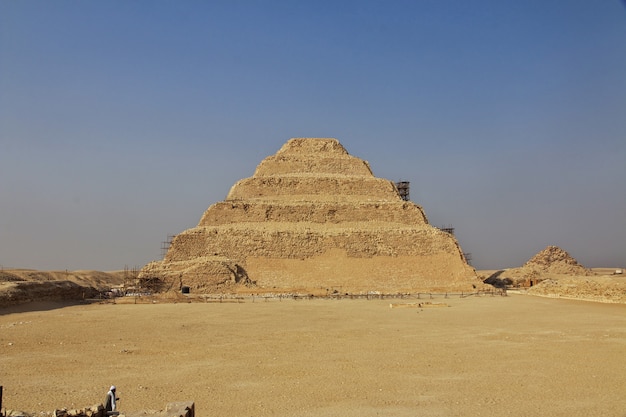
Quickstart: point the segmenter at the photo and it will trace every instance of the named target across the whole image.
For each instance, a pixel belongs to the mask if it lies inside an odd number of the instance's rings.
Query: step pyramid
[[[270,292],[348,293],[442,291],[469,291],[482,285],[473,268],[469,266],[454,236],[430,225],[421,207],[401,198],[394,183],[374,176],[368,162],[351,155],[335,138],[294,138],[285,143],[277,153],[264,159],[257,167],[253,176],[239,181],[232,187],[225,200],[212,205],[204,213],[197,226],[175,236],[163,260],[151,262],[141,270],[140,279],[160,282],[162,290],[178,291],[187,286],[191,292],[208,293],[247,291]]]

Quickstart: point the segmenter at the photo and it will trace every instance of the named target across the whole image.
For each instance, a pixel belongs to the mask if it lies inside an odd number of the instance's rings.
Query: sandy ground
[[[0,310],[0,385],[4,386],[4,408],[35,411],[88,406],[102,402],[109,385],[117,384],[121,411],[158,410],[173,401],[194,400],[198,416],[500,416],[626,416],[626,305],[550,299],[515,294],[505,297],[438,298],[424,301],[447,303],[448,307],[418,307],[390,308],[390,303],[415,303],[419,300],[281,300],[238,303],[118,304],[91,304],[52,309],[55,305],[44,303],[42,311]]]

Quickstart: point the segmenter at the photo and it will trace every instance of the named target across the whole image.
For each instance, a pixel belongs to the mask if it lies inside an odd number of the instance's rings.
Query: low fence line
[[[266,302],[276,300],[281,301],[284,299],[297,300],[304,300],[325,299],[330,300],[353,299],[378,300],[393,299],[420,299],[449,298],[456,297],[460,298],[489,296],[493,297],[498,296],[507,296],[507,290],[504,288],[494,288],[489,290],[479,290],[471,292],[427,292],[405,293],[383,293],[379,292],[357,293],[345,293],[336,292],[324,294],[283,293],[249,294],[245,295],[237,294],[196,294],[184,293],[185,299],[171,300],[174,302],[190,302],[219,303],[243,303],[247,301],[255,302],[259,301]],[[132,293],[125,296],[134,298],[135,303],[144,298],[149,299],[156,294],[149,293]],[[106,301],[115,303],[116,298],[100,298],[100,297],[91,301]]]
[[[386,299],[422,299],[447,298],[457,297],[461,298],[487,296],[507,296],[506,289],[494,289],[490,290],[480,290],[472,292],[447,292],[443,293],[431,292],[403,293],[367,293],[363,294],[345,293],[339,293],[320,295],[292,293],[268,294],[252,294],[247,296],[235,295],[201,295],[205,302],[236,302],[240,303],[250,299],[253,302],[260,301],[267,302],[271,300],[275,300],[282,301],[283,299],[300,300],[326,299],[330,300],[349,299],[383,300]]]

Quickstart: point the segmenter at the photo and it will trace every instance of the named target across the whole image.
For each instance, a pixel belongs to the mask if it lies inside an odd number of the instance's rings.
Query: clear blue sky
[[[463,250],[472,253],[474,266],[483,269],[519,266],[548,245],[559,245],[586,266],[626,266],[626,6],[619,0],[228,1],[69,1],[0,0],[0,265],[7,267],[114,270],[142,265],[161,256],[161,241],[195,225],[208,206],[222,200],[235,181],[252,175],[257,164],[292,137],[336,137],[352,155],[368,160],[376,177],[411,181],[411,199],[422,206],[433,226],[453,225]]]

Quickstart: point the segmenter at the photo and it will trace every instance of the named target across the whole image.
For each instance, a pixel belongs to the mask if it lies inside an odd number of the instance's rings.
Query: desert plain
[[[161,410],[168,402],[194,400],[197,416],[350,416],[626,416],[626,304],[589,302],[510,293],[506,296],[436,297],[432,299],[277,299],[247,298],[239,302],[180,302],[141,304],[126,302],[64,305],[51,302],[0,309],[0,385],[4,386],[3,408],[35,412],[66,408],[79,408],[101,403],[111,383],[117,386],[121,413],[131,416],[146,410]]]

